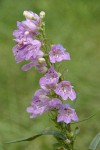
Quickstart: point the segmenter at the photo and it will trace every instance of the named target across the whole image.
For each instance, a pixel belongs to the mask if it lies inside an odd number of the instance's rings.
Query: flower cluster
[[[25,60],[30,62],[27,63],[29,64],[24,65],[22,68],[25,72],[33,67],[35,67],[39,72],[44,73],[48,70],[47,69],[45,59],[43,59],[44,53],[41,49],[42,45],[41,41],[37,39],[37,36],[40,34],[39,31],[42,25],[42,21],[40,17],[36,14],[30,11],[24,11],[23,15],[24,14],[26,18],[26,20],[21,22],[17,22],[17,24],[18,30],[15,30],[13,33],[14,37],[15,35],[15,40],[17,43],[17,45],[13,47],[13,51],[15,58],[16,62],[18,63]]]
[[[60,62],[64,60],[70,61],[70,55],[66,50],[61,44],[55,44],[48,47],[51,49],[48,49],[49,52],[46,51],[45,47],[47,44],[45,40],[44,33],[44,24],[43,20],[45,13],[41,11],[40,15],[38,15],[30,11],[24,11],[24,13],[23,13],[26,18],[26,20],[21,22],[17,22],[17,24],[18,30],[15,30],[13,34],[15,36],[17,44],[18,45],[14,46],[13,51],[15,58],[16,62],[18,63],[25,60],[30,62],[27,63],[29,64],[24,65],[22,68],[25,72],[33,67],[45,75],[42,76],[39,81],[40,87],[42,89],[37,90],[34,95],[31,102],[31,106],[27,108],[27,112],[31,114],[30,118],[34,118],[42,114],[47,111],[52,111],[56,112],[57,116],[56,115],[57,121],[58,122],[63,122],[67,124],[68,124],[72,121],[78,121],[78,118],[76,113],[75,110],[70,107],[70,105],[64,103],[68,98],[72,101],[76,99],[76,94],[74,90],[74,88],[69,81],[63,80],[62,81],[61,74],[62,73],[57,72],[54,67],[56,62]],[[40,35],[42,36],[42,40],[41,41]]]

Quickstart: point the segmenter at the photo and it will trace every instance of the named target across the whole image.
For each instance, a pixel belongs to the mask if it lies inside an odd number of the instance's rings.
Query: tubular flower
[[[38,114],[39,115],[42,115],[44,112],[49,110],[49,104],[48,106],[49,100],[50,99],[46,96],[40,96],[42,97],[37,96],[34,96],[31,103],[31,106],[27,108],[27,112],[33,114],[29,117],[32,118],[36,118]]]
[[[40,50],[41,44],[42,43],[38,40],[33,40],[29,38],[30,39],[25,40],[27,39],[22,39],[17,45],[13,47],[13,53],[15,57],[17,63],[18,63],[24,60],[29,60],[33,58],[35,59],[35,58],[39,56],[43,56],[45,54]]]
[[[45,61],[40,61],[38,60],[42,58],[40,56],[38,59],[38,57],[34,59],[32,58],[31,62],[23,66],[22,69],[23,71],[27,71],[31,69],[33,67],[41,73],[43,73],[43,74],[47,72],[48,69]]]
[[[63,60],[70,60],[70,54],[64,50],[66,50],[65,47],[64,49],[62,45],[58,44],[59,45],[54,45],[52,46],[50,51],[49,54],[50,61],[51,63],[60,62]]]
[[[53,98],[53,99],[49,101],[50,110],[51,109],[59,109],[61,104],[63,103],[59,100],[61,99],[55,98]]]
[[[78,118],[76,113],[75,110],[70,107],[70,105],[64,104],[62,104],[58,112],[57,121],[58,122],[66,122],[64,123],[68,124],[72,121],[78,121]]]
[[[51,66],[47,73],[46,73],[44,77],[40,78],[39,84],[40,82],[40,87],[46,91],[50,91],[52,88],[54,90],[55,89],[59,79],[59,74],[55,71],[53,66]]]
[[[70,85],[72,84],[68,81],[63,81],[59,83],[58,83],[57,87],[56,85],[55,93],[62,97],[63,100],[67,100],[69,97],[72,101],[76,98],[76,94],[74,90],[73,91],[73,86]]]

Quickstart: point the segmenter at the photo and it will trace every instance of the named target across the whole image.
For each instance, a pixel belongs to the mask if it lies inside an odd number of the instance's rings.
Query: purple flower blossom
[[[41,20],[40,16],[39,16],[35,13],[31,11],[24,11],[23,14],[26,18],[28,21],[28,19],[33,21],[34,24],[38,26],[41,24]]]
[[[18,30],[16,30],[13,32],[13,36],[15,36],[17,38],[15,39],[16,42],[19,42],[22,38],[28,38],[28,37],[32,37],[33,35],[32,34],[29,34],[29,32],[28,31],[26,32],[26,30],[24,29],[24,27],[22,26],[22,23],[17,21],[17,27],[18,27]],[[27,34],[26,34],[27,33]]]
[[[35,96],[36,96],[40,97],[44,95],[45,96],[48,94],[50,94],[42,89],[40,89],[36,91],[34,95]]]
[[[17,22],[17,24],[18,30],[15,30],[13,33],[13,34],[16,38],[15,41],[19,42],[19,40],[23,39],[21,38],[31,37],[32,39],[32,36],[35,36],[39,34],[39,31],[38,31],[41,25],[41,20],[39,16],[35,13],[34,13],[31,11],[24,11],[24,14],[26,18],[27,19],[21,22]]]
[[[63,60],[70,60],[70,54],[67,52],[64,51],[67,49],[63,48],[63,46],[59,44],[58,45],[54,45],[51,47],[51,51],[49,52],[50,62],[52,63],[59,62]]]
[[[47,66],[46,62],[44,58],[39,57],[35,63],[34,64],[35,69],[44,74],[45,73],[46,73],[48,69]]]
[[[72,84],[68,81],[64,81],[60,82],[57,86],[55,90],[56,94],[57,94],[61,96],[63,100],[67,100],[69,97],[72,101],[73,100],[76,98],[76,94],[74,90],[73,91],[73,86],[70,85]]]
[[[50,91],[52,88],[54,90],[55,89],[59,79],[59,74],[55,71],[53,66],[51,66],[47,73],[46,73],[44,77],[40,78],[39,84],[40,82],[40,87],[46,91]]]
[[[33,57],[31,61],[31,62],[23,66],[22,69],[23,71],[27,71],[31,69],[33,67],[35,67],[35,69],[44,74],[45,73],[46,73],[48,68],[45,66],[47,66],[45,61],[40,61],[40,59],[44,60],[44,58],[40,58],[42,57],[38,58],[33,59]]]
[[[38,28],[32,21],[28,20],[20,22],[17,22],[17,24],[18,30],[15,30],[13,33],[13,34],[16,38],[15,41],[18,42],[24,38],[32,38],[32,36],[36,36],[38,33]]]
[[[39,56],[43,56],[45,54],[40,50],[41,44],[42,43],[38,40],[33,40],[29,38],[30,39],[25,40],[27,39],[22,39],[17,45],[13,47],[13,52],[17,63],[18,63],[24,60],[29,60],[33,58],[35,59],[35,58]]]
[[[39,115],[42,115],[44,112],[49,110],[50,109],[49,106],[49,98],[46,96],[34,96],[31,103],[31,106],[27,108],[27,112],[33,114],[29,117],[32,118],[36,118],[38,114]]]
[[[58,109],[59,109],[61,104],[63,103],[57,98],[53,98],[53,99],[49,101],[50,110],[51,109],[55,109],[53,108]]]
[[[21,69],[24,71],[28,71],[29,70],[33,67],[34,67],[34,63],[33,62],[29,62],[31,63],[25,64],[24,67],[23,65]]]
[[[28,32],[33,33],[37,31],[38,31],[39,28],[38,27],[34,22],[35,21],[31,20],[27,19],[27,20],[21,22],[23,27],[25,30],[26,31],[30,31]]]
[[[75,110],[70,107],[70,105],[64,104],[62,104],[58,112],[59,113],[57,118],[57,122],[66,122],[64,123],[68,124],[73,120],[74,121],[78,121],[78,118],[76,113]]]

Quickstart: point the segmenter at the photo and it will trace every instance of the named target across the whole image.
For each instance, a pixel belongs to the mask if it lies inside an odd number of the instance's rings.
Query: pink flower
[[[18,63],[24,60],[31,60],[32,58],[36,59],[35,58],[39,56],[39,57],[44,55],[44,53],[40,50],[41,44],[42,43],[38,40],[34,40],[29,38],[27,39],[23,39],[20,41],[19,42],[16,46],[14,46],[12,50],[13,50],[13,53],[15,57],[17,63]]]
[[[41,62],[38,60],[42,58],[40,57],[41,58],[36,57],[38,58],[33,59],[33,57],[30,63],[24,65],[22,68],[23,71],[27,71],[31,69],[33,67],[38,71],[44,74],[45,73],[46,73],[48,69],[45,61],[41,61]]]
[[[55,89],[56,87],[57,82],[58,83],[59,78],[59,74],[55,71],[53,66],[51,66],[47,73],[46,73],[44,77],[40,78],[40,81],[39,81],[41,88],[45,90],[46,91],[50,91],[51,89]]]
[[[60,62],[63,60],[70,60],[70,54],[64,50],[66,50],[67,49],[63,48],[63,46],[59,44],[57,45],[53,45],[49,53],[50,61],[51,63]]]
[[[70,105],[64,104],[62,104],[58,112],[59,113],[57,118],[57,122],[66,122],[64,123],[68,124],[73,120],[74,121],[78,121],[78,118],[76,113],[75,110],[70,107]]]
[[[53,98],[53,99],[49,101],[50,110],[51,109],[59,109],[61,104],[63,103],[57,98]]]
[[[73,91],[73,86],[70,85],[72,84],[68,81],[63,81],[59,83],[58,84],[55,90],[55,93],[61,96],[63,100],[67,100],[69,97],[72,101],[73,100],[76,98],[76,94],[74,90]]]
[[[42,94],[39,98],[39,96],[34,96],[31,103],[31,106],[27,108],[27,112],[33,114],[29,117],[32,118],[36,118],[38,114],[39,115],[42,115],[44,112],[49,110],[49,98],[46,96],[42,96]]]

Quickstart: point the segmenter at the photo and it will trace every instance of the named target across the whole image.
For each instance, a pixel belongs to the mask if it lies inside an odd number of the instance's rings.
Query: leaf
[[[99,145],[100,147],[99,143],[100,145],[100,133],[98,133],[94,138],[90,144],[89,149],[90,150],[96,150]]]
[[[76,140],[76,138],[80,131],[80,128],[78,127],[76,127],[74,131],[74,135],[73,140]]]
[[[79,134],[80,130],[80,128],[78,127],[76,127],[74,133],[75,135]]]
[[[79,126],[78,128],[77,126],[74,131],[74,140],[78,134],[79,134],[80,130]]]
[[[7,144],[14,143],[26,141],[30,141],[34,140],[40,136],[45,135],[52,135],[57,138],[61,138],[59,139],[64,140],[67,138],[59,131],[53,130],[45,130],[41,132],[40,133],[30,137],[21,139],[8,142],[5,143]]]

